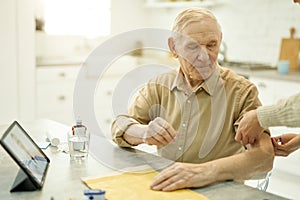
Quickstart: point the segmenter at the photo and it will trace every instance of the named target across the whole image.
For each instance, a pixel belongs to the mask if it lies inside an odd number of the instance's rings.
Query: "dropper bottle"
[[[77,118],[76,121],[76,125],[72,126],[72,134],[75,135],[80,136],[78,137],[83,136],[84,136],[87,128],[82,124],[82,120],[79,118]]]

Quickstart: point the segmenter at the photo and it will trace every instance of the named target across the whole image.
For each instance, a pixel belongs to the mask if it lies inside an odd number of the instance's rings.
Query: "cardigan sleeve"
[[[292,96],[287,99],[278,101],[276,104],[272,105],[259,107],[257,110],[257,116],[260,123],[263,128],[265,128],[275,126],[300,127],[300,93],[297,94]]]

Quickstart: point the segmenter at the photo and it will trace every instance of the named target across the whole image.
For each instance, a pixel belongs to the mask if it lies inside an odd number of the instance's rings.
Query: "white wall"
[[[17,18],[16,11],[17,1],[1,1],[0,8],[0,35],[1,33],[0,42],[1,45],[0,50],[0,71],[1,69],[0,78],[0,89],[1,93],[0,96],[1,100],[0,109],[1,114],[0,117],[0,124],[4,123],[8,123],[14,118],[18,117],[18,97],[17,76],[16,76],[18,68],[17,67],[17,56],[15,52],[17,51],[17,39],[16,41],[17,34],[16,32],[17,28],[16,24]]]
[[[35,103],[34,98],[34,69],[35,65],[34,54],[34,30],[33,1],[31,0],[26,1],[20,0],[0,0],[0,36],[1,34],[0,43],[0,68],[1,72],[0,77],[0,90],[1,92],[0,97],[1,101],[0,108],[0,124],[10,123],[15,119],[20,119],[25,121],[29,121],[33,119],[35,110],[34,107]]]
[[[252,60],[264,62],[269,62],[275,64],[279,56],[281,40],[284,37],[289,37],[289,30],[291,26],[295,27],[297,31],[296,36],[300,38],[300,25],[299,21],[300,17],[300,5],[293,4],[293,0],[253,0],[249,1],[237,0],[231,0],[223,7],[218,7],[213,10],[216,14],[223,28],[224,38],[229,47],[228,55],[230,59],[247,60]]]
[[[147,10],[144,6],[145,2],[144,0],[130,0],[126,1],[122,0],[111,0],[111,23],[112,21],[111,27],[111,31],[113,35],[121,32],[127,31],[138,28],[147,26],[147,22],[146,18],[148,14],[147,15]]]
[[[300,5],[294,4],[292,0],[253,0],[249,1],[241,0],[224,0],[220,5],[210,8],[218,19],[222,27],[223,33],[223,38],[228,47],[228,58],[234,60],[251,61],[266,62],[271,64],[275,64],[279,55],[281,39],[284,37],[289,37],[289,30],[292,26],[296,28],[296,37],[300,37]],[[153,8],[145,10],[147,17],[145,21],[148,26],[154,27],[171,28],[173,20],[180,9]]]
[[[29,121],[35,118],[35,114],[35,59],[34,36],[34,26],[35,28],[34,19],[34,12],[33,10],[34,4],[33,0],[29,0],[25,1],[21,0],[17,0],[18,4],[17,10],[18,14],[17,29],[17,53],[18,61],[17,65],[18,69],[18,96],[19,114],[19,118],[25,121]]]

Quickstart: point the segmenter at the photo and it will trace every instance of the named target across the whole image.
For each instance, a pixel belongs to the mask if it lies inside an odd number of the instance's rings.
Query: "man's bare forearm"
[[[250,178],[257,174],[266,172],[272,169],[274,157],[274,153],[271,141],[267,134],[263,134],[261,138],[259,143],[249,146],[249,150],[243,153],[238,154],[224,158],[219,159],[212,161],[209,163],[216,171],[216,177],[215,177],[217,181],[234,180],[245,180]]]
[[[134,124],[130,126],[129,126],[125,133],[124,133],[123,137],[128,143],[132,145],[136,145],[144,143],[143,140],[145,133],[146,125]]]

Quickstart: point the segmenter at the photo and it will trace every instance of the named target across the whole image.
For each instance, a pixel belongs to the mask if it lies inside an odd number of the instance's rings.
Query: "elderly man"
[[[129,109],[128,114],[118,116],[112,126],[113,139],[119,146],[128,147],[146,143],[150,145],[157,145],[159,155],[177,162],[165,169],[152,181],[151,188],[155,190],[171,191],[182,188],[197,187],[202,187],[218,182],[229,180],[246,180],[257,174],[266,172],[272,168],[274,156],[272,144],[268,134],[263,134],[259,140],[245,148],[241,143],[235,141],[235,131],[241,118],[244,113],[261,105],[258,99],[258,93],[256,87],[247,80],[229,70],[218,65],[217,57],[222,37],[221,29],[214,15],[209,10],[198,8],[190,8],[178,14],[173,29],[173,35],[169,38],[168,43],[171,53],[178,59],[180,67],[175,71],[160,75],[151,81],[142,89]]]

